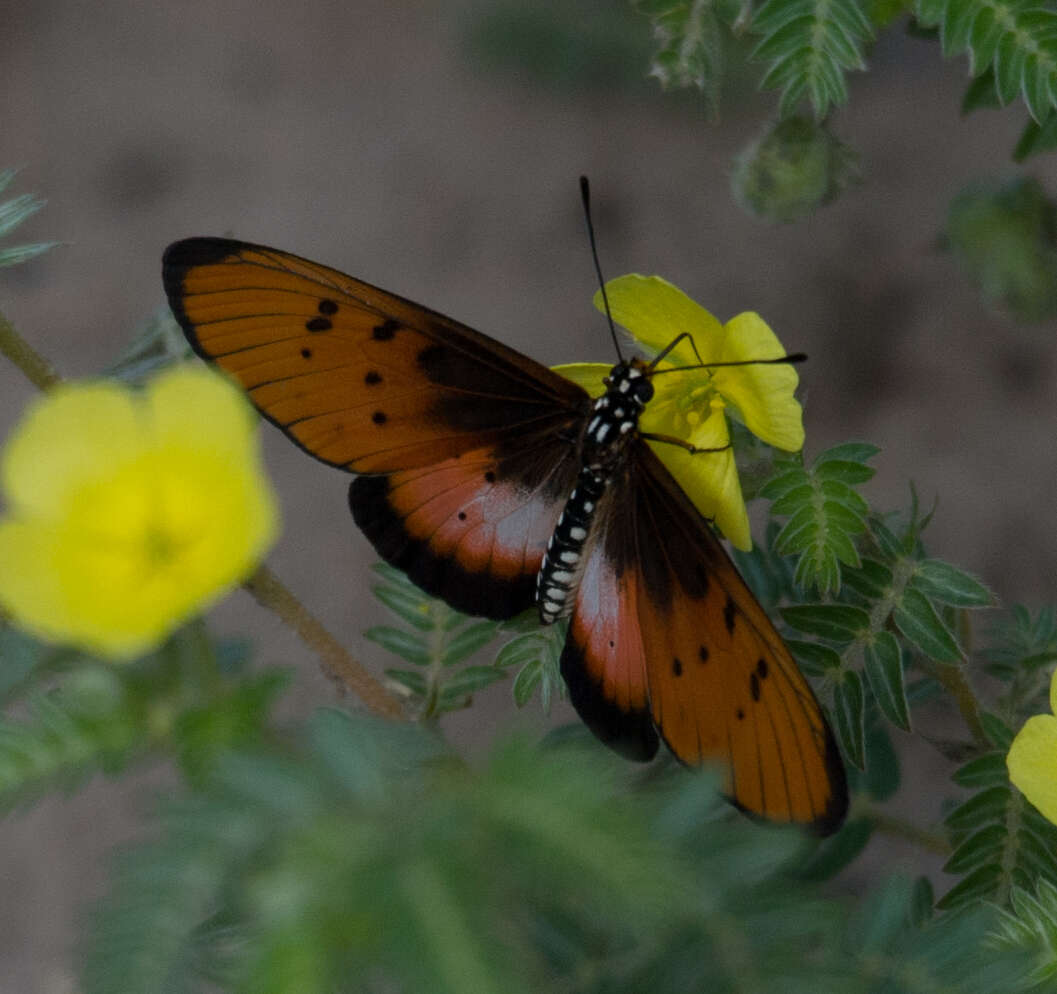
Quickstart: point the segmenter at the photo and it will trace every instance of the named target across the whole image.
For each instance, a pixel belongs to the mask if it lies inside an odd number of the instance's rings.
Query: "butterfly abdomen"
[[[599,500],[605,491],[608,480],[605,476],[586,466],[581,469],[576,486],[569,498],[550,538],[537,580],[537,600],[541,621],[546,625],[570,615],[583,571],[585,544],[591,532],[595,511]]]
[[[595,401],[583,435],[579,477],[551,536],[537,580],[537,601],[541,621],[547,625],[571,614],[583,572],[585,546],[591,535],[597,507],[637,428],[639,416],[654,392],[640,360],[633,360],[615,365],[606,380],[607,392]]]

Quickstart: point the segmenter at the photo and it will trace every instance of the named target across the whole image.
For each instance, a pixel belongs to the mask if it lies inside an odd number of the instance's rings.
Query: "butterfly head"
[[[654,395],[654,388],[649,377],[651,371],[647,364],[639,359],[633,358],[628,360],[623,360],[612,367],[610,373],[603,381],[607,388],[607,395],[616,400],[626,400],[637,408],[640,412]]]

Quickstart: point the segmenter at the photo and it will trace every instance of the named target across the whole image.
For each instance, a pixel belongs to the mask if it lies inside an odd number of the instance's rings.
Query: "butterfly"
[[[638,431],[638,418],[653,395],[652,368],[642,359],[621,360],[611,369],[605,394],[594,401],[582,387],[498,341],[418,304],[290,253],[226,238],[192,238],[171,244],[163,258],[163,279],[171,308],[195,352],[239,381],[262,414],[300,447],[322,462],[356,474],[348,491],[352,517],[382,558],[405,572],[419,587],[465,613],[506,620],[537,605],[543,623],[570,618],[560,664],[573,706],[599,740],[630,759],[649,761],[663,742],[683,764],[720,763],[726,772],[725,793],[739,808],[766,819],[803,824],[824,835],[838,828],[847,810],[847,786],[839,750],[819,703],[771,622],[742,579],[715,534]]]

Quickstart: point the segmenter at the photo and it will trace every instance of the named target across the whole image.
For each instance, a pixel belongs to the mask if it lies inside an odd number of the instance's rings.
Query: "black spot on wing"
[[[698,654],[698,658],[701,663],[707,663],[710,655],[708,648],[703,644],[699,646]]]
[[[332,316],[337,313],[339,308],[337,303],[330,299],[321,299],[318,305],[318,309],[319,313],[325,316]]]
[[[768,676],[769,670],[768,665],[765,659],[761,657],[758,659],[756,667],[756,672],[760,679],[764,679]]]
[[[673,657],[672,670],[674,676],[679,677],[683,674],[683,665],[681,661],[678,657]]]
[[[724,623],[728,633],[733,634],[735,624],[735,620],[738,610],[736,605],[732,598],[728,596],[724,608],[723,613]]]
[[[372,336],[375,340],[382,341],[388,341],[393,339],[400,326],[398,321],[392,318],[388,318],[381,324],[373,328],[372,332]]]
[[[382,381],[382,377],[379,372],[372,370],[367,372],[364,378],[365,385],[376,385]]]
[[[382,411],[378,410],[372,414],[372,419],[373,423],[380,426],[386,423],[388,419],[386,414]]]
[[[328,318],[321,316],[309,319],[305,325],[306,329],[311,332],[322,332],[331,330],[332,324]]]

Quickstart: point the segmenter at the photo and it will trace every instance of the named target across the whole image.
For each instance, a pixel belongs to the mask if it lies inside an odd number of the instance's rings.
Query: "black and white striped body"
[[[644,361],[632,359],[615,364],[606,380],[607,392],[595,401],[582,439],[581,468],[576,484],[558,520],[547,547],[537,579],[537,600],[540,617],[544,624],[549,624],[569,615],[572,611],[583,570],[585,546],[591,534],[596,510],[627,447],[634,438],[640,415],[653,392]]]

